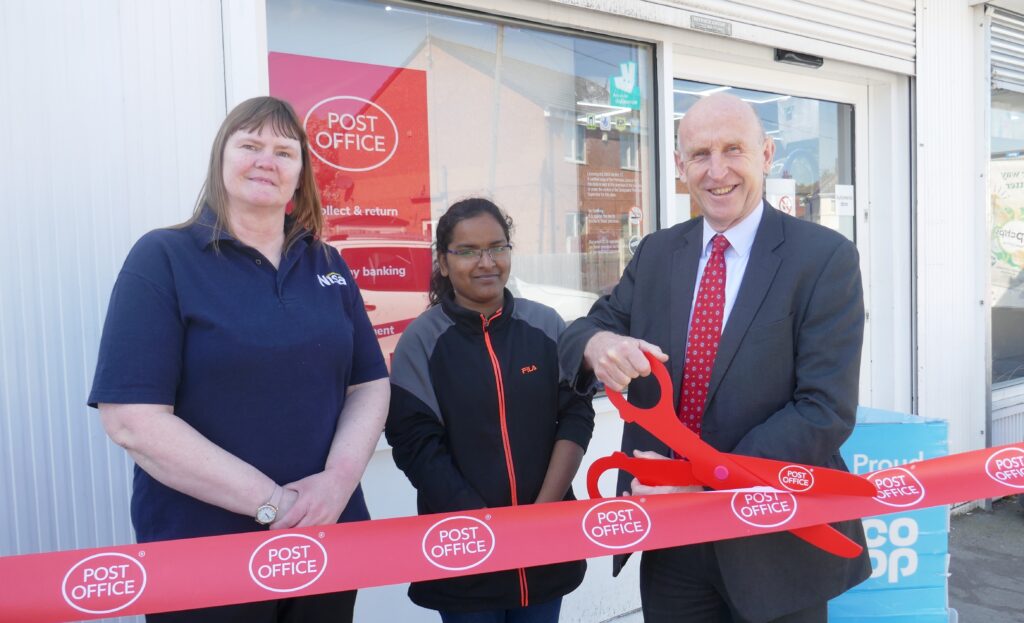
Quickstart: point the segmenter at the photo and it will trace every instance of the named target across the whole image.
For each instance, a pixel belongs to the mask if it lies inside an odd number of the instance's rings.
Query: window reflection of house
[[[459,197],[481,192],[490,195],[513,216],[516,227],[514,272],[528,282],[603,293],[616,283],[629,258],[626,219],[630,208],[644,206],[642,157],[646,133],[639,110],[609,105],[608,79],[619,69],[612,61],[637,56],[634,46],[588,41],[583,47],[572,37],[497,26],[494,42],[501,41],[502,53],[431,34],[409,66],[429,66],[431,137],[432,187],[446,189],[446,195],[433,203],[434,218]],[[450,91],[476,94],[472,101],[452,101]],[[523,51],[541,46],[550,55]],[[583,65],[591,75],[577,75]],[[450,137],[474,137],[471,141]]]

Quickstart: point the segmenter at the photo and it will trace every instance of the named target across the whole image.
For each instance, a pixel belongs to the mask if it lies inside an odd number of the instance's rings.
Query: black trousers
[[[146,615],[146,623],[345,623],[352,623],[356,591],[348,591],[317,595],[191,610]]]
[[[645,623],[751,623],[739,615],[732,604],[727,593],[713,545],[709,543],[642,552],[640,575],[641,599]],[[827,601],[809,608],[788,614],[768,623],[827,623]]]

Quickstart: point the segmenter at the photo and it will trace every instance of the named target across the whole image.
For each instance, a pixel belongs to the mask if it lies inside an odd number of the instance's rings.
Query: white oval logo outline
[[[778,476],[779,483],[784,487],[790,491],[801,493],[809,491],[814,485],[814,475],[812,469],[803,465],[791,464],[780,469]],[[796,488],[788,485],[782,477],[783,473],[792,469],[800,470],[807,474],[810,483],[804,488]]]
[[[147,574],[144,565],[133,557],[119,552],[101,552],[87,557],[79,561],[69,569],[64,578],[62,584],[62,595],[66,602],[73,608],[81,612],[91,614],[105,614],[120,611],[134,603],[143,593],[147,584]],[[142,585],[137,591],[134,597],[124,604],[115,608],[106,610],[92,610],[77,605],[67,596],[67,583],[74,570],[88,561],[102,556],[112,556],[124,558],[132,562],[138,567],[142,574]]]
[[[1005,448],[994,453],[986,460],[985,469],[987,475],[993,480],[1003,485],[1017,489],[1024,489],[1024,483],[1020,484],[1013,484],[1004,480],[1000,480],[994,475],[990,469],[990,466],[995,458],[1002,453],[1013,452],[1024,458],[1024,449],[1016,447],[1011,447],[1009,448]]]
[[[923,483],[911,472],[903,467],[892,467],[868,475],[870,481],[878,487],[874,478],[877,474],[895,471],[902,472],[911,478],[918,487],[921,493],[910,503],[896,503],[885,501],[876,496],[873,499],[881,504],[897,508],[904,508],[914,506],[918,504],[925,498],[926,492]]]
[[[328,556],[326,548],[318,541],[304,534],[292,533],[287,533],[270,538],[263,542],[254,549],[249,561],[248,568],[249,574],[252,580],[258,585],[266,590],[278,593],[287,593],[301,590],[313,584],[323,575],[328,565]],[[321,568],[314,578],[300,586],[292,588],[275,588],[265,585],[253,572],[253,563],[257,554],[267,545],[273,541],[290,537],[296,537],[310,541],[318,547],[323,555],[323,564]]]
[[[490,527],[484,522],[474,517],[463,515],[459,515],[440,520],[429,527],[425,533],[421,543],[422,552],[427,561],[439,568],[450,571],[459,571],[473,568],[481,564],[489,558],[496,547],[496,538]],[[487,553],[478,561],[466,566],[458,567],[450,567],[442,564],[436,561],[428,554],[427,547],[427,540],[437,526],[453,520],[464,519],[482,525],[490,536],[491,542],[491,546]]]
[[[622,549],[630,547],[641,542],[649,536],[652,528],[652,522],[650,516],[642,506],[630,500],[622,500],[616,499],[601,502],[591,507],[584,515],[581,521],[581,528],[584,534],[590,541],[599,546],[609,549]],[[593,511],[602,506],[614,503],[619,503],[631,505],[640,510],[646,520],[646,528],[643,535],[634,541],[623,545],[611,545],[599,542],[588,532],[586,524],[587,520]]]
[[[307,113],[303,121],[303,128],[307,133],[311,153],[322,162],[333,168],[343,171],[352,172],[363,172],[372,170],[384,165],[393,157],[399,144],[400,137],[396,122],[384,108],[372,101],[356,96],[343,95],[327,98],[313,105]],[[390,152],[382,161],[369,167],[359,168],[344,167],[328,160],[318,153],[315,139],[309,137],[308,122],[314,111],[324,104],[337,100],[351,100],[363,102],[381,111],[390,123],[394,133],[394,144]]]
[[[747,494],[751,491],[736,491],[731,500],[730,506],[735,516],[743,522],[751,526],[758,528],[771,528],[780,526],[789,522],[796,516],[798,505],[797,497],[792,493],[784,491],[771,490],[769,491],[776,494],[787,495],[791,499],[793,506],[792,510],[786,518],[776,523],[768,524],[762,524],[753,522],[743,517],[737,508],[736,503],[737,497],[742,494]]]

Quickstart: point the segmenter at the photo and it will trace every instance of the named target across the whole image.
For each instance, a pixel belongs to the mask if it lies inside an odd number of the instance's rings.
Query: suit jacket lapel
[[[772,207],[765,203],[762,219],[757,231],[742,281],[734,304],[723,332],[708,389],[707,404],[710,404],[737,351],[740,344],[769,289],[781,263],[781,259],[774,251],[784,240],[781,217]]]
[[[673,405],[678,404],[682,379],[690,312],[696,285],[696,279],[703,243],[703,220],[698,220],[695,225],[683,234],[682,241],[673,254],[671,268],[670,318],[671,328],[671,337],[669,357],[670,371],[674,393]]]

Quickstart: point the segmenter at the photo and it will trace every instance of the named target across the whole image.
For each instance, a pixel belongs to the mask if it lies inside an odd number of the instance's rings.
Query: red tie
[[[712,250],[701,279],[688,335],[682,390],[679,406],[679,418],[686,426],[699,435],[710,379],[722,332],[725,301],[726,268],[724,254],[729,245],[728,240],[720,233],[712,238]]]

